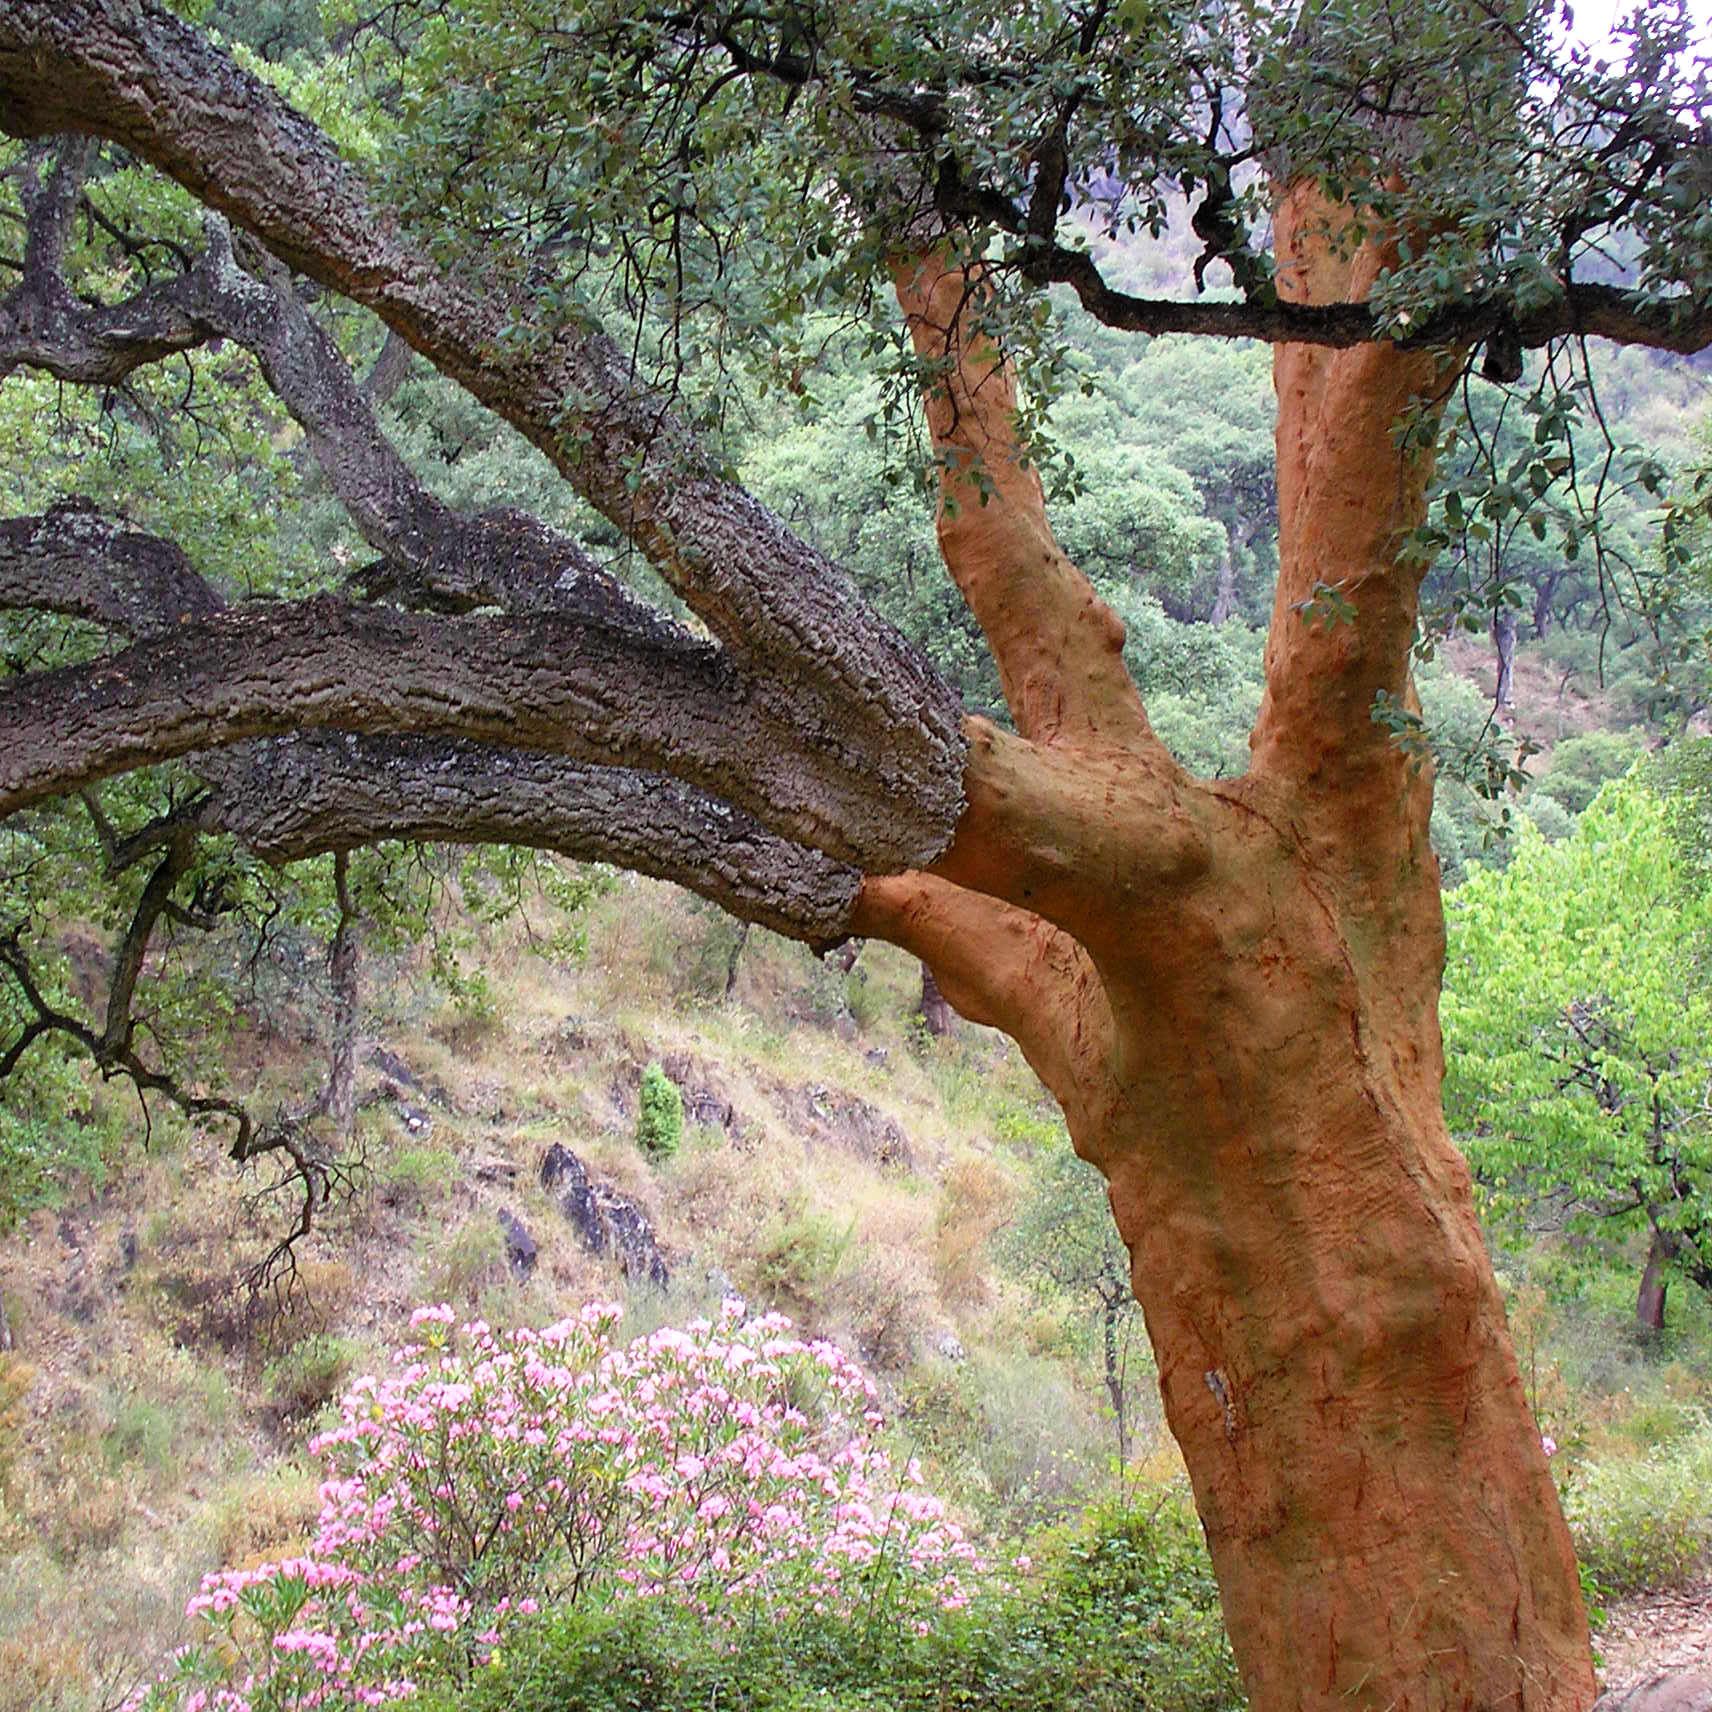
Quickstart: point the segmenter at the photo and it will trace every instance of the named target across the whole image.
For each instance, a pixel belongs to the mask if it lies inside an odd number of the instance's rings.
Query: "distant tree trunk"
[[[1237,606],[1238,559],[1236,537],[1238,525],[1233,521],[1227,528],[1225,550],[1219,569],[1214,601],[1209,616],[1209,622],[1215,626],[1224,623],[1235,613]]]
[[[854,937],[847,940],[835,950],[829,953],[829,959],[842,973],[847,975],[851,973],[866,943],[862,937]]]
[[[340,918],[330,954],[333,1020],[329,1073],[323,1107],[341,1141],[349,1142],[355,1128],[355,1071],[358,1019],[359,981],[359,955],[357,918],[349,888],[348,853],[341,850],[334,855],[334,880]]]
[[[1535,638],[1545,638],[1553,618],[1552,601],[1561,578],[1561,573],[1555,573],[1544,577],[1536,584],[1532,615]]]
[[[928,1034],[941,1039],[951,1032],[954,1019],[953,1009],[941,993],[938,982],[931,968],[925,961],[920,964],[921,978],[920,1011]]]
[[[1103,1325],[1104,1382],[1114,1415],[1119,1467],[1121,1471],[1127,1468],[1129,1460],[1129,1436],[1125,1394],[1118,1336],[1123,1310],[1130,1297],[1128,1282],[1121,1275],[1111,1280],[1104,1296]]]
[[[723,992],[723,997],[728,1001],[733,997],[739,971],[741,957],[746,946],[751,924],[745,921],[740,924],[729,954]]]
[[[1497,652],[1498,670],[1495,700],[1500,709],[1514,707],[1513,673],[1515,649],[1517,640],[1517,626],[1514,610],[1506,604],[1501,604],[1494,615],[1492,633]]]
[[[1653,1336],[1663,1331],[1669,1278],[1667,1270],[1674,1247],[1669,1237],[1655,1226],[1639,1288],[1636,1307],[1636,1329],[1644,1336]]]

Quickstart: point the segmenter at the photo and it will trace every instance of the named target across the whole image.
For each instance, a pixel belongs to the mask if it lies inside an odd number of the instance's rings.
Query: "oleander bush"
[[[722,1317],[617,1343],[618,1308],[598,1303],[548,1329],[496,1332],[479,1322],[459,1327],[449,1306],[419,1308],[390,1375],[358,1379],[341,1403],[339,1424],[310,1444],[325,1466],[318,1531],[303,1556],[208,1576],[189,1608],[203,1635],[135,1705],[177,1712],[291,1712],[381,1705],[488,1670],[507,1623],[548,1608],[563,1614],[586,1602],[654,1601],[691,1614],[714,1632],[767,1613],[856,1614],[881,1602],[902,1621],[961,1608],[984,1569],[940,1499],[923,1489],[915,1463],[897,1469],[877,1435],[883,1423],[870,1379],[832,1344],[797,1340],[777,1314],[744,1320],[735,1302]]]

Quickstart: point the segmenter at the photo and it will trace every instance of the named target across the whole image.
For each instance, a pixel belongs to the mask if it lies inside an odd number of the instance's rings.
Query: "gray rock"
[[[561,1191],[558,1206],[590,1253],[616,1259],[627,1278],[665,1288],[671,1277],[646,1214],[630,1197],[593,1179],[581,1159],[557,1142],[549,1147],[539,1168],[542,1188]]]
[[[916,1161],[908,1139],[898,1123],[874,1105],[847,1090],[822,1084],[795,1086],[780,1082],[772,1085],[775,1106],[800,1136],[813,1143],[846,1152],[884,1169],[910,1170]]]
[[[369,1063],[384,1081],[392,1084],[397,1088],[424,1091],[420,1080],[399,1055],[384,1047],[377,1046],[369,1053]]]
[[[538,1246],[520,1219],[508,1209],[501,1209],[498,1214],[498,1221],[505,1238],[508,1262],[514,1275],[521,1281],[527,1279],[534,1271],[538,1258]]]

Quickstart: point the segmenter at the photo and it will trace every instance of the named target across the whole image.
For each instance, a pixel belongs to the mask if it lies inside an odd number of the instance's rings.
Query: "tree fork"
[[[1109,637],[1073,616],[1095,597],[1051,541],[1038,484],[1018,477],[1009,406],[989,352],[965,340],[927,415],[953,483],[972,432],[995,480],[940,533],[949,568],[979,617],[990,599],[1003,617],[987,627],[1024,736],[975,730],[959,834],[932,874],[866,883],[857,907],[861,929],[914,950],[963,1014],[1010,1031],[1064,1107],[1076,1149],[1104,1172],[1157,1359],[1168,1421],[1187,1461],[1239,1664],[1257,1712],[1308,1707],[1585,1712],[1595,1688],[1577,1570],[1475,1216],[1469,1173],[1443,1122],[1437,1000],[1444,946],[1437,869],[1425,832],[1432,784],[1369,718],[1378,689],[1407,700],[1418,578],[1397,551],[1425,492],[1428,457],[1392,428],[1407,411],[1431,413],[1456,354],[1282,348],[1277,356],[1283,555],[1253,772],[1233,783],[1191,781],[1160,753],[1142,715],[1119,736],[1077,708],[1099,708]],[[1286,288],[1312,301],[1362,297],[1386,256],[1376,244],[1340,256],[1330,242],[1342,211],[1298,186],[1279,201]],[[1349,598],[1340,624],[1305,609],[1329,572]],[[1031,667],[1043,649],[1066,698],[1042,704]],[[919,342],[928,316],[900,290]]]

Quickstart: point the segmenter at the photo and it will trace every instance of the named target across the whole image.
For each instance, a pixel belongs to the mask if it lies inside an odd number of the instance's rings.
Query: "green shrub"
[[[844,979],[843,991],[845,1007],[859,1034],[869,1034],[883,1018],[887,1008],[887,997],[883,990],[868,980],[866,969],[854,968]]]
[[[1677,1585],[1691,1578],[1702,1564],[1712,1543],[1712,1423],[1702,1423],[1699,1429],[1642,1457],[1583,1468],[1565,1495],[1565,1508],[1580,1559],[1602,1594],[1617,1595]]]
[[[263,1371],[263,1388],[275,1413],[282,1419],[297,1418],[314,1414],[337,1395],[354,1366],[358,1349],[350,1340],[326,1334],[318,1334],[302,1339]]]
[[[748,1268],[755,1293],[771,1304],[782,1306],[799,1315],[818,1315],[827,1287],[844,1266],[853,1242],[854,1225],[806,1210],[800,1201],[767,1223],[756,1237]]]
[[[98,1187],[105,1178],[104,1150],[115,1138],[94,1123],[75,1116],[37,1117],[0,1107],[0,1234],[11,1229],[25,1214],[39,1207],[59,1207],[73,1184],[86,1183]]]
[[[651,1062],[644,1070],[641,1078],[636,1136],[639,1145],[645,1153],[656,1159],[669,1158],[677,1152],[682,1140],[683,1126],[683,1103],[680,1091],[658,1062]]]
[[[157,1403],[144,1398],[133,1398],[120,1403],[109,1426],[102,1437],[102,1445],[109,1463],[116,1468],[129,1464],[140,1464],[152,1471],[162,1471],[171,1463],[176,1434],[173,1415]]]
[[[1040,1566],[933,1617],[925,1631],[880,1599],[861,1616],[834,1620],[805,1610],[792,1621],[710,1626],[666,1601],[576,1606],[510,1632],[495,1664],[476,1672],[469,1688],[425,1699],[428,1712],[729,1712],[1090,1712],[1224,1712],[1243,1703],[1205,1550],[1187,1500],[1174,1490],[1143,1509],[1106,1508],[1046,1545]]]
[[[1646,748],[1644,740],[1635,732],[1595,731],[1564,740],[1553,750],[1543,786],[1572,816],[1583,813],[1604,784],[1627,773]]]

